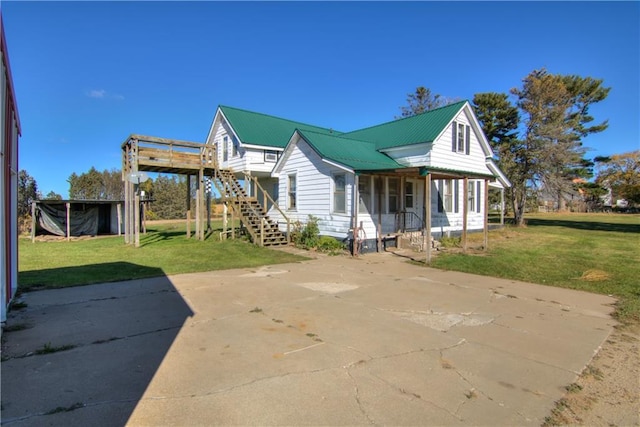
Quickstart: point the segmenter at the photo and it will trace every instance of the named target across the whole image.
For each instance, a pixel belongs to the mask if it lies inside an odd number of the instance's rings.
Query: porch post
[[[140,203],[139,188],[138,184],[135,184],[134,189],[134,235],[135,247],[140,247]]]
[[[485,178],[484,183],[484,235],[483,250],[486,251],[488,250],[488,232],[489,226],[488,222],[489,200],[489,180]]]
[[[384,182],[382,176],[378,176],[378,184],[377,201],[378,211],[377,234],[377,252],[381,252],[382,244],[381,228],[382,216],[382,197]]]
[[[69,241],[70,239],[70,204],[68,201],[66,204],[66,240]]]
[[[427,173],[425,177],[424,205],[425,211],[425,227],[424,231],[426,243],[425,244],[426,264],[430,266],[431,260],[431,251],[432,247],[431,240],[431,174]]]
[[[359,176],[354,173],[354,182],[352,206],[352,246],[351,250],[352,252],[352,256],[358,255],[357,250],[358,243],[357,240],[359,234],[357,218],[358,218],[359,200]]]
[[[463,182],[463,205],[462,203],[463,211],[463,217],[462,240],[462,244],[463,252],[466,252],[467,248],[467,232],[468,210],[468,178],[469,177],[465,176]]]
[[[503,227],[504,225],[504,213],[505,203],[504,192],[504,188],[505,187],[501,188],[501,200],[500,219],[500,223]]]

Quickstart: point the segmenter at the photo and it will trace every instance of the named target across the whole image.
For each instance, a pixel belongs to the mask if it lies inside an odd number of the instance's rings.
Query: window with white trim
[[[468,194],[467,199],[467,211],[470,212],[475,212],[476,202],[476,200],[475,181],[468,181],[468,186],[467,190]]]
[[[439,180],[438,189],[438,212],[443,212],[458,213],[459,209],[458,202],[458,180],[453,180],[450,179],[446,180]]]
[[[444,208],[445,212],[453,212],[453,194],[454,196],[453,187],[453,180],[444,180],[443,198],[444,202]]]
[[[338,173],[333,175],[333,213],[346,213],[346,175],[343,173]]]
[[[452,152],[462,153],[468,155],[470,154],[470,126],[464,124],[464,123],[453,121],[452,124]]]
[[[239,144],[237,138],[234,136],[232,136],[232,157],[237,157],[238,155],[238,150]]]
[[[288,199],[287,206],[289,210],[295,210],[297,206],[296,178],[296,174],[288,175],[287,191]]]
[[[465,150],[465,125],[462,123],[458,123],[457,140],[457,151],[460,152],[464,152]]]
[[[276,162],[278,159],[278,152],[276,151],[268,150],[264,150],[264,162]]]
[[[229,141],[228,136],[225,135],[223,138],[223,144],[222,142],[223,150],[223,162],[229,161],[228,160],[228,149]]]

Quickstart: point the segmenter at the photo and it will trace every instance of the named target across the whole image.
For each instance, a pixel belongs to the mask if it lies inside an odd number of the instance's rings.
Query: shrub
[[[296,246],[308,249],[317,247],[319,240],[319,229],[318,224],[319,218],[309,215],[308,221],[305,225],[299,221],[294,222],[291,234],[292,241]]]
[[[318,242],[317,249],[321,252],[329,253],[331,255],[336,255],[343,251],[346,247],[344,243],[339,241],[332,237],[328,236],[321,236]]]

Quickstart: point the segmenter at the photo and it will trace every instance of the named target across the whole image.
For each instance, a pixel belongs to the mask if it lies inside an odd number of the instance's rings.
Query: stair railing
[[[275,207],[282,217],[286,222],[287,234],[286,232],[287,243],[290,243],[290,237],[291,221],[280,208],[279,206],[273,199],[265,189],[259,184],[257,177],[246,175],[244,176],[256,183],[256,188],[263,192],[263,207],[267,213],[267,199],[271,202],[272,206]],[[257,195],[257,189],[256,191],[256,197]]]

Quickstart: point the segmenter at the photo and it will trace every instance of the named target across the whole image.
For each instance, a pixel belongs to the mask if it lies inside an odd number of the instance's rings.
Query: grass
[[[527,216],[527,226],[523,228],[506,227],[501,230],[490,232],[488,253],[440,253],[432,263],[433,267],[581,290],[616,296],[620,300],[616,313],[620,321],[640,321],[640,215],[614,214],[536,214]],[[474,234],[469,236],[470,245],[481,244],[483,235]]]
[[[184,223],[149,226],[147,235],[141,235],[139,248],[129,245],[125,245],[123,236],[114,236],[68,241],[37,241],[33,243],[28,239],[21,239],[19,243],[19,291],[47,288],[56,288],[88,284],[118,281],[184,273],[234,268],[244,268],[272,264],[301,261],[306,258],[284,252],[259,247],[242,240],[231,240],[219,241],[217,232],[211,233],[205,241],[186,238],[186,229]]]

